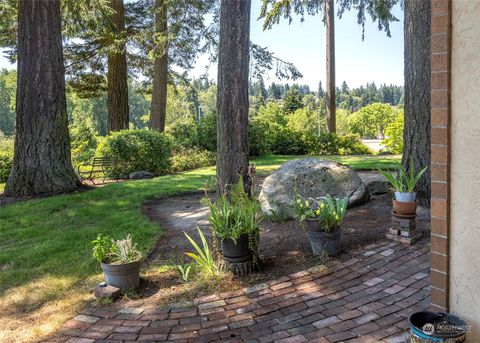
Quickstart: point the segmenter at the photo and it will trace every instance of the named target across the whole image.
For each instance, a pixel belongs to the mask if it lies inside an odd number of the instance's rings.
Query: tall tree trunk
[[[108,132],[123,130],[129,127],[128,87],[127,80],[127,72],[126,51],[125,42],[119,44],[115,43],[115,37],[125,29],[125,14],[123,0],[110,0],[110,6],[115,11],[110,18],[113,30],[109,38],[109,44],[114,44],[114,50],[108,54],[107,92],[107,103],[108,113],[107,128]]]
[[[251,0],[222,0],[221,5],[218,67],[217,118],[217,193],[220,194],[226,191],[229,186],[239,181],[239,176],[243,177],[243,182],[247,183],[248,165],[248,109],[249,105],[248,94],[250,16]]]
[[[325,4],[326,26],[326,111],[327,131],[331,133],[336,132],[336,111],[335,78],[335,39],[334,35],[335,31],[334,26],[334,0],[326,0]]]
[[[150,116],[150,128],[155,130],[164,131],[165,127],[166,113],[168,70],[168,44],[167,39],[168,35],[167,18],[167,3],[163,0],[155,0],[155,22],[156,44],[154,51],[155,55],[154,64],[153,87],[152,94]]]
[[[430,77],[430,37],[431,7],[431,1],[405,0],[404,5],[404,72],[405,76],[404,95],[404,113],[405,117],[404,134],[403,165],[407,167],[410,160],[412,160],[417,171],[430,164],[430,100],[431,96]],[[427,171],[416,186],[423,203],[428,205],[430,201],[430,170]]]
[[[16,128],[14,162],[5,190],[6,195],[20,197],[49,193],[72,191],[78,187],[80,183],[72,167],[70,156],[70,147],[65,92],[65,75],[62,46],[61,27],[60,0],[39,1],[21,0],[18,4],[18,42],[17,47],[18,59],[17,64],[18,72],[16,102]]]

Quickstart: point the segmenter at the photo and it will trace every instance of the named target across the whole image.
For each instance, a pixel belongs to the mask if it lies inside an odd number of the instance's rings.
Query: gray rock
[[[132,179],[149,179],[154,177],[154,174],[150,172],[146,171],[137,171],[129,174],[129,178]]]
[[[271,175],[264,180],[259,198],[262,209],[265,215],[270,215],[274,214],[282,217],[293,218],[294,215],[292,206],[295,193],[295,184],[297,184],[298,193],[304,197],[318,198],[328,194],[335,197],[345,197],[349,198],[349,206],[361,204],[369,200],[369,193],[364,183],[353,169],[335,162],[313,158],[305,158],[307,159],[292,160],[285,163]]]
[[[383,175],[376,173],[359,173],[360,177],[365,184],[370,194],[384,194],[390,192],[391,185]]]

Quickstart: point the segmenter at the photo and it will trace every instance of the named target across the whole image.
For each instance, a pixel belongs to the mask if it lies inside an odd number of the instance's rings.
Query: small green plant
[[[329,195],[319,199],[312,199],[314,198],[305,199],[296,193],[294,200],[294,208],[295,218],[300,222],[302,227],[304,227],[303,222],[306,220],[315,220],[320,222],[323,231],[329,232],[334,230],[340,226],[344,218],[348,204],[348,198],[334,198]]]
[[[378,169],[379,173],[380,173],[391,183],[393,188],[398,192],[415,192],[415,186],[426,171],[428,167],[424,168],[417,173],[415,172],[415,168],[412,160],[410,160],[409,165],[408,172],[401,163],[397,162],[398,170],[397,172],[393,171]]]
[[[208,276],[212,276],[218,274],[218,268],[214,260],[213,255],[209,247],[206,239],[204,235],[201,230],[197,226],[197,230],[201,240],[203,246],[202,248],[186,233],[184,233],[187,238],[196,251],[196,254],[191,252],[185,254],[193,259],[200,269]]]
[[[297,193],[294,198],[294,210],[295,218],[301,222],[302,222],[308,219],[320,220],[321,209],[320,208],[320,203],[315,199],[311,198],[305,199]]]
[[[269,214],[268,215],[264,215],[264,218],[262,219],[275,223],[279,223],[287,221],[289,219],[287,215],[279,213],[276,211],[272,209],[271,209]]]
[[[181,274],[183,282],[188,282],[189,276],[190,271],[192,266],[189,264],[185,265],[177,265],[177,268]]]
[[[202,204],[209,207],[210,213],[208,219],[216,237],[221,240],[230,239],[236,242],[242,235],[247,234],[249,237],[249,248],[252,252],[256,252],[256,247],[258,246],[259,224],[262,218],[258,215],[259,207],[258,201],[254,199],[250,199],[244,190],[242,181],[238,181],[231,189],[228,195],[223,195],[214,203],[208,198],[202,199]]]
[[[348,204],[348,198],[334,198],[330,196],[326,196],[321,202],[320,206],[321,210],[321,221],[323,229],[328,232],[333,230],[339,227],[343,221],[345,216]]]
[[[93,246],[92,250],[92,254],[95,259],[99,262],[106,262],[109,254],[115,249],[115,245],[110,237],[102,234],[98,234],[96,238],[96,239],[91,242]]]
[[[106,235],[98,234],[96,239],[92,241],[93,248],[92,251],[93,257],[100,262],[112,264],[124,264],[134,262],[139,260],[143,257],[134,243],[130,234],[128,234],[126,238],[121,240],[115,240]]]

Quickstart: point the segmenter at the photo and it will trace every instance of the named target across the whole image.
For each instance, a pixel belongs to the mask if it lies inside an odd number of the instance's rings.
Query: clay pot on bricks
[[[403,202],[393,199],[393,210],[394,214],[397,214],[401,216],[415,216],[416,213],[417,203],[416,201],[410,202]]]

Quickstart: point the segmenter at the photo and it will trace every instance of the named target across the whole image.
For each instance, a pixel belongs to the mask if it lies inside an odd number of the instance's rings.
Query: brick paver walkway
[[[183,342],[338,342],[407,342],[406,319],[412,312],[429,307],[429,244],[425,239],[413,246],[407,247],[400,244],[385,241],[369,246],[355,254],[353,258],[342,262],[334,260],[326,264],[327,268],[314,268],[241,290],[198,298],[189,308],[167,307],[159,308],[145,303],[131,307],[111,310],[88,308],[64,325],[59,334],[58,341],[87,343],[94,342],[146,341],[157,342],[170,341]]]

